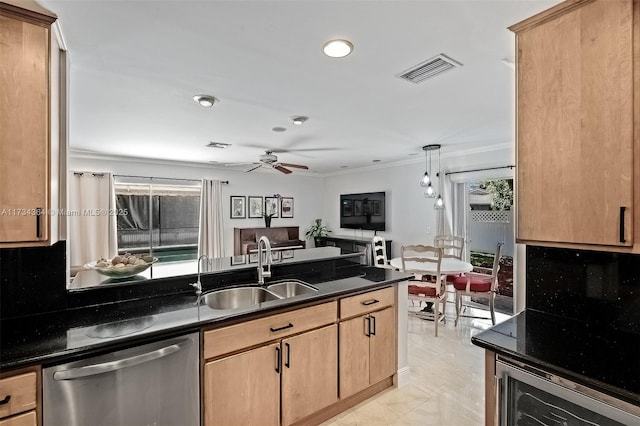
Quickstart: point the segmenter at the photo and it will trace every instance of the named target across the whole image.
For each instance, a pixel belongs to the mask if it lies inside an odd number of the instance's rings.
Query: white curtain
[[[114,257],[117,253],[117,234],[115,208],[115,197],[113,177],[110,173],[72,172],[69,181],[69,207],[68,222],[69,228],[70,266],[80,266],[103,257],[108,259]]]
[[[437,222],[436,231],[436,235],[452,235],[453,231],[453,207],[454,189],[450,178],[445,172],[441,172],[439,177],[442,196],[445,208],[437,210],[436,220]]]
[[[211,259],[224,257],[223,214],[222,199],[222,182],[217,180],[211,180],[203,179],[202,186],[200,204],[199,236],[198,243],[198,257],[203,254],[207,255]]]

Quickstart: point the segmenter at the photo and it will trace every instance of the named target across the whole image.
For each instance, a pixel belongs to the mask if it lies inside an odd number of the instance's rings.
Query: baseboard
[[[397,373],[394,377],[394,385],[398,387],[401,387],[406,385],[410,383],[411,379],[410,372],[410,366],[406,366],[400,369],[399,369]]]

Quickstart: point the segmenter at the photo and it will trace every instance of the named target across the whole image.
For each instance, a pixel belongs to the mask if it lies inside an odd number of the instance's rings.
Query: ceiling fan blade
[[[273,168],[283,173],[288,174],[292,173],[292,171],[285,168],[280,165],[274,165]]]
[[[239,162],[237,163],[228,163],[224,164],[225,167],[234,166],[248,165],[257,164],[262,164],[259,162]]]
[[[261,164],[257,166],[246,171],[245,173],[247,173],[257,169],[261,167],[263,165]],[[256,163],[252,163],[250,164],[254,164]]]
[[[288,163],[280,163],[279,165],[283,166],[296,168],[308,170],[309,169],[308,166],[296,164]]]

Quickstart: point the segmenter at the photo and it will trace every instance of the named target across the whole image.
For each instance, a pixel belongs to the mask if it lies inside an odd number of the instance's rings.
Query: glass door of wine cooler
[[[589,388],[589,395],[561,385],[555,382],[553,376],[543,373],[539,375],[521,368],[498,360],[496,366],[496,373],[499,383],[500,425],[517,426],[607,426],[640,425],[640,417],[612,405],[597,398],[598,392]],[[562,379],[563,383],[571,384],[567,380]],[[601,394],[607,401],[612,399]]]

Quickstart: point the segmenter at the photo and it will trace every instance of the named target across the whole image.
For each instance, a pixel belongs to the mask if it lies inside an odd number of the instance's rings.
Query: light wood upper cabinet
[[[634,104],[637,100],[638,69],[634,70],[634,14],[633,0],[570,0],[511,27],[516,34],[517,58],[517,240],[528,244],[567,243],[588,247],[599,246],[628,247],[634,244],[634,176],[634,160],[638,168],[640,150],[634,130]],[[640,187],[640,182],[636,182],[636,192]]]
[[[337,325],[332,325],[327,327],[283,340],[282,345],[283,356],[282,365],[282,425],[289,425],[334,403],[338,400],[338,336]]]
[[[50,88],[49,84],[50,72],[49,66],[50,52],[50,26],[55,18],[27,11],[0,2],[0,57],[3,65],[0,69],[0,153],[0,246],[31,245],[46,244],[49,238],[49,218],[47,211],[51,205],[49,189],[50,181]]]

